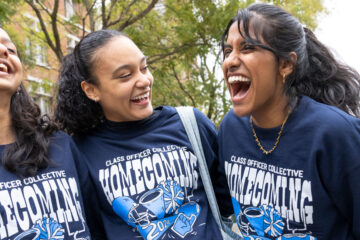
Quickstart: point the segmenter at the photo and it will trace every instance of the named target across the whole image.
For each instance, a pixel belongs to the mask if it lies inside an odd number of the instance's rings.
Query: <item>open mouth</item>
[[[7,67],[8,66],[3,63],[0,63],[0,72],[9,73],[9,68]]]
[[[149,99],[150,93],[151,92],[146,92],[146,93],[135,97],[130,99],[132,102],[136,103],[140,103],[145,102]]]
[[[232,98],[236,100],[237,99],[244,97],[247,93],[250,87],[251,83],[250,79],[247,78],[242,76],[232,76],[228,78],[228,82],[230,85],[231,90],[230,88]]]

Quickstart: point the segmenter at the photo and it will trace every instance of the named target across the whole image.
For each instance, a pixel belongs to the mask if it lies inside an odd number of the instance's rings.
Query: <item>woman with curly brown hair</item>
[[[88,34],[78,43],[73,52],[66,56],[63,61],[59,79],[58,105],[55,114],[63,129],[74,135],[74,139],[80,150],[86,155],[87,165],[95,186],[100,205],[99,210],[108,239],[118,239],[120,235],[126,239],[140,238],[149,239],[221,239],[221,234],[211,212],[199,171],[199,164],[176,109],[169,106],[160,106],[154,109],[151,102],[152,96],[153,77],[148,67],[146,57],[130,38],[120,32],[112,30],[100,30]],[[208,166],[212,175],[216,178],[217,156],[217,146],[216,129],[213,123],[198,110],[194,111],[199,127],[201,141]]]

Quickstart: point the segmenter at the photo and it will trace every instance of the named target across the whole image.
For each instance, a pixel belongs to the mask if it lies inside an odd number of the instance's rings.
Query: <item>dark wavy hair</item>
[[[61,128],[70,134],[84,134],[95,127],[104,120],[104,114],[100,105],[87,97],[81,87],[81,82],[84,81],[97,85],[98,81],[93,73],[95,60],[93,57],[97,50],[107,44],[113,37],[122,36],[128,37],[124,33],[114,30],[99,30],[86,35],[76,46],[73,52],[64,57],[61,67],[59,77],[59,91],[57,97],[57,106],[55,110],[55,118]]]
[[[297,55],[297,60],[294,64],[294,71],[287,77],[284,88],[285,93],[288,98],[290,107],[294,107],[298,96],[305,95],[310,97],[319,102],[335,106],[344,111],[357,117],[360,117],[360,87],[359,89],[360,75],[354,69],[337,61],[327,47],[319,41],[311,30],[305,27],[292,15],[279,7],[272,5],[259,3],[251,5],[245,9],[239,10],[236,16],[230,20],[223,34],[221,42],[223,52],[225,42],[227,38],[229,29],[234,22],[237,22],[239,32],[245,41],[268,50],[274,53],[278,60],[283,59],[286,61],[291,61],[289,53],[294,51]],[[250,27],[254,34],[251,36],[250,31]],[[261,42],[262,38],[266,43]]]
[[[16,174],[21,177],[30,176],[34,176],[39,171],[53,164],[49,158],[48,151],[51,136],[53,131],[57,130],[57,125],[46,115],[41,116],[40,108],[36,105],[26,91],[22,83],[21,84],[18,91],[11,97],[10,110],[12,124],[15,134],[15,142],[6,147],[2,155],[2,164],[5,169]]]

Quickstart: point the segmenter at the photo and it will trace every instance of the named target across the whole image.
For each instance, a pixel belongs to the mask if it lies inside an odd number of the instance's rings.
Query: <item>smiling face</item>
[[[128,38],[123,36],[115,36],[104,46],[97,50],[93,57],[93,63],[94,69],[93,73],[98,81],[98,85],[94,86],[93,92],[88,90],[87,95],[92,99],[98,101],[102,108],[105,116],[109,120],[117,122],[134,121],[143,119],[151,115],[153,111],[151,100],[151,93],[153,81],[153,77],[148,68],[146,58],[136,45]]]
[[[15,46],[11,40],[9,36],[4,30],[0,28],[0,86],[1,96],[6,96],[2,94],[5,93],[9,96],[11,96],[15,93],[21,82],[22,76],[22,65],[20,60],[17,54],[17,50]]]
[[[230,27],[224,47],[224,52],[223,71],[227,86],[230,92],[235,114],[239,116],[253,115],[254,117],[258,116],[271,115],[282,110],[286,104],[286,98],[283,92],[283,85],[278,62],[275,55],[269,50],[246,43],[239,32],[238,27],[238,23],[234,22]]]

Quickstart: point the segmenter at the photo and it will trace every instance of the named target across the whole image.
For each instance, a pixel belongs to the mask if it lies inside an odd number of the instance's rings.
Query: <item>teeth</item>
[[[0,64],[0,71],[2,72],[6,72],[7,73],[8,72],[8,68],[5,64],[1,63]]]
[[[138,100],[149,97],[149,92],[148,92],[144,94],[133,98],[130,100]]]
[[[242,76],[232,76],[228,78],[228,82],[231,84],[237,82],[248,82],[251,80],[247,78]]]

